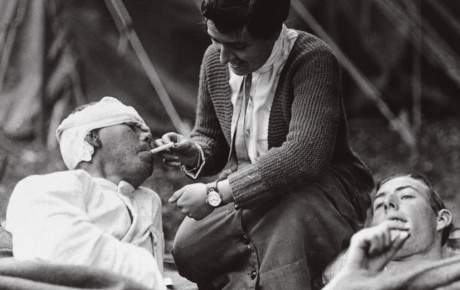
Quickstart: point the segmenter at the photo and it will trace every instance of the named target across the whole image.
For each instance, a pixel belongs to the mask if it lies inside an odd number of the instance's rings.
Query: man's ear
[[[91,145],[96,148],[100,148],[101,146],[101,141],[97,131],[95,130],[94,130],[90,132],[85,136],[85,141],[89,143]]]
[[[450,211],[446,209],[443,209],[438,212],[437,223],[437,231],[442,230],[447,227],[452,223],[452,215]]]

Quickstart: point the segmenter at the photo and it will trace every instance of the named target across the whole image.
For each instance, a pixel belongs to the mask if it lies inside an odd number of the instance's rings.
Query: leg
[[[299,190],[285,195],[281,198],[250,210],[243,210],[243,226],[256,247],[259,261],[259,278],[258,289],[310,289],[312,281],[319,278],[323,269],[342,249],[348,246],[349,239],[358,228],[358,223],[355,211],[346,197],[343,186],[331,174],[325,173],[318,180]]]
[[[236,211],[232,203],[223,207],[217,209],[210,215],[199,222],[189,218],[185,218],[176,235],[172,252],[179,274],[200,285],[200,289],[213,289],[211,281],[220,277],[224,277],[225,273],[235,271],[243,265],[247,264],[248,259],[251,255],[245,244],[241,243],[241,237],[244,233],[241,226],[241,211]],[[210,284],[207,286],[202,286],[206,284]]]
[[[176,236],[173,253],[180,274],[200,285],[204,289],[311,289],[311,281],[320,276],[322,270],[342,249],[346,247],[351,236],[358,228],[358,219],[355,211],[347,197],[347,189],[329,172],[325,172],[318,180],[295,192],[291,192],[251,209],[234,211],[231,204],[220,208],[203,220],[198,222],[191,219],[185,219]]]

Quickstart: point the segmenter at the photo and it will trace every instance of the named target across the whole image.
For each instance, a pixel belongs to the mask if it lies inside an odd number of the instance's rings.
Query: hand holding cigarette
[[[154,143],[157,147],[150,151],[153,154],[157,154],[163,159],[163,163],[167,166],[175,167],[184,166],[191,168],[195,168],[199,162],[200,152],[195,143],[191,141],[186,137],[176,133],[171,132],[163,135],[161,139],[154,140]]]

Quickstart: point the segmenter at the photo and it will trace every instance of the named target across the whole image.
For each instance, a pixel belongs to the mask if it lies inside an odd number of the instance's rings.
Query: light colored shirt
[[[30,176],[19,182],[12,194],[7,211],[6,227],[13,235],[13,253],[16,259],[23,260],[45,261],[60,264],[82,265],[110,271],[120,274],[152,289],[165,289],[162,274],[162,268],[164,245],[161,214],[161,201],[158,195],[150,189],[140,187],[134,191],[121,188],[109,181],[101,178],[94,178],[82,170],[60,172],[39,176]]]
[[[255,72],[252,73],[252,81],[248,106],[248,110],[252,110],[252,121],[246,123],[246,137],[248,141],[247,148],[250,161],[254,163],[258,157],[264,154],[268,151],[268,126],[271,107],[281,72],[298,36],[297,30],[289,29],[284,25],[269,57],[265,64]],[[230,96],[233,107],[235,109],[236,102],[244,77],[234,74],[229,66],[230,77],[229,81],[230,91]],[[196,168],[192,170],[188,170],[182,166],[183,173],[196,180],[205,164],[205,158],[202,150],[200,146],[196,144],[200,152],[200,159]],[[234,132],[237,121],[232,118],[232,128],[231,132]]]
[[[258,157],[264,154],[268,151],[268,127],[270,111],[280,75],[286,61],[297,38],[298,34],[295,30],[289,29],[283,24],[281,32],[274,46],[270,56],[264,65],[256,71],[252,73],[252,82],[248,104],[248,110],[252,110],[252,122],[246,122],[245,132],[248,143],[247,144],[248,155],[252,164],[256,161]],[[229,82],[231,95],[231,101],[234,107],[243,81],[244,76],[235,75],[230,68],[230,78]],[[232,132],[236,123],[232,119]]]

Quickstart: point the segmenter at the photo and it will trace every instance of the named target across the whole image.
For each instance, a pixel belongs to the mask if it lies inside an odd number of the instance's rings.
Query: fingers
[[[375,271],[379,271],[383,270],[386,265],[390,262],[397,253],[403,246],[405,242],[406,242],[410,235],[408,232],[404,231],[399,231],[399,233],[398,234],[394,236],[394,239],[391,243],[389,247],[387,247],[385,251],[381,253],[375,261],[371,268]]]
[[[179,142],[182,138],[183,136],[174,132],[170,132],[168,133],[167,133],[162,136],[162,140],[164,144],[170,143],[171,142],[175,142],[173,143]]]
[[[161,157],[163,157],[163,163],[168,166],[173,167],[178,167],[182,165],[178,156],[172,153],[164,152],[162,152]]]
[[[380,253],[390,246],[391,240],[390,235],[385,231],[380,231],[382,232],[377,232],[372,238],[372,242],[370,245],[368,252],[369,255],[372,256],[376,255]]]
[[[185,153],[192,149],[194,149],[195,145],[193,143],[186,141],[181,141],[183,142],[176,143],[174,147],[171,149],[174,151],[180,153],[184,152]]]
[[[163,161],[166,166],[173,167],[180,167],[181,165],[182,164],[178,161],[168,161],[167,159],[163,159]]]
[[[184,190],[180,189],[182,190],[179,190],[173,193],[173,194],[169,200],[168,201],[168,202],[173,203],[177,202],[177,201],[182,195],[184,191]]]
[[[399,249],[401,249],[404,244],[410,236],[410,233],[406,231],[400,231],[398,235],[395,235],[392,245],[389,251],[388,252],[389,260],[396,254]]]
[[[370,234],[367,240],[369,243],[368,255],[372,256],[377,255],[387,251],[389,249],[394,247],[394,243],[397,239],[399,244],[402,238],[407,240],[409,227],[405,223],[397,221],[392,220],[390,221],[386,221],[379,225],[375,227],[374,231]]]
[[[166,166],[175,167],[179,167],[181,164],[179,158],[172,149],[172,147],[161,151],[157,153],[156,154],[163,158],[163,162]],[[175,141],[170,141],[176,138],[173,138],[175,137],[169,138],[172,136],[166,136],[169,134],[176,134],[174,133],[168,133],[164,135],[162,139],[158,139],[154,141],[154,145],[156,149],[157,148],[165,145]]]

